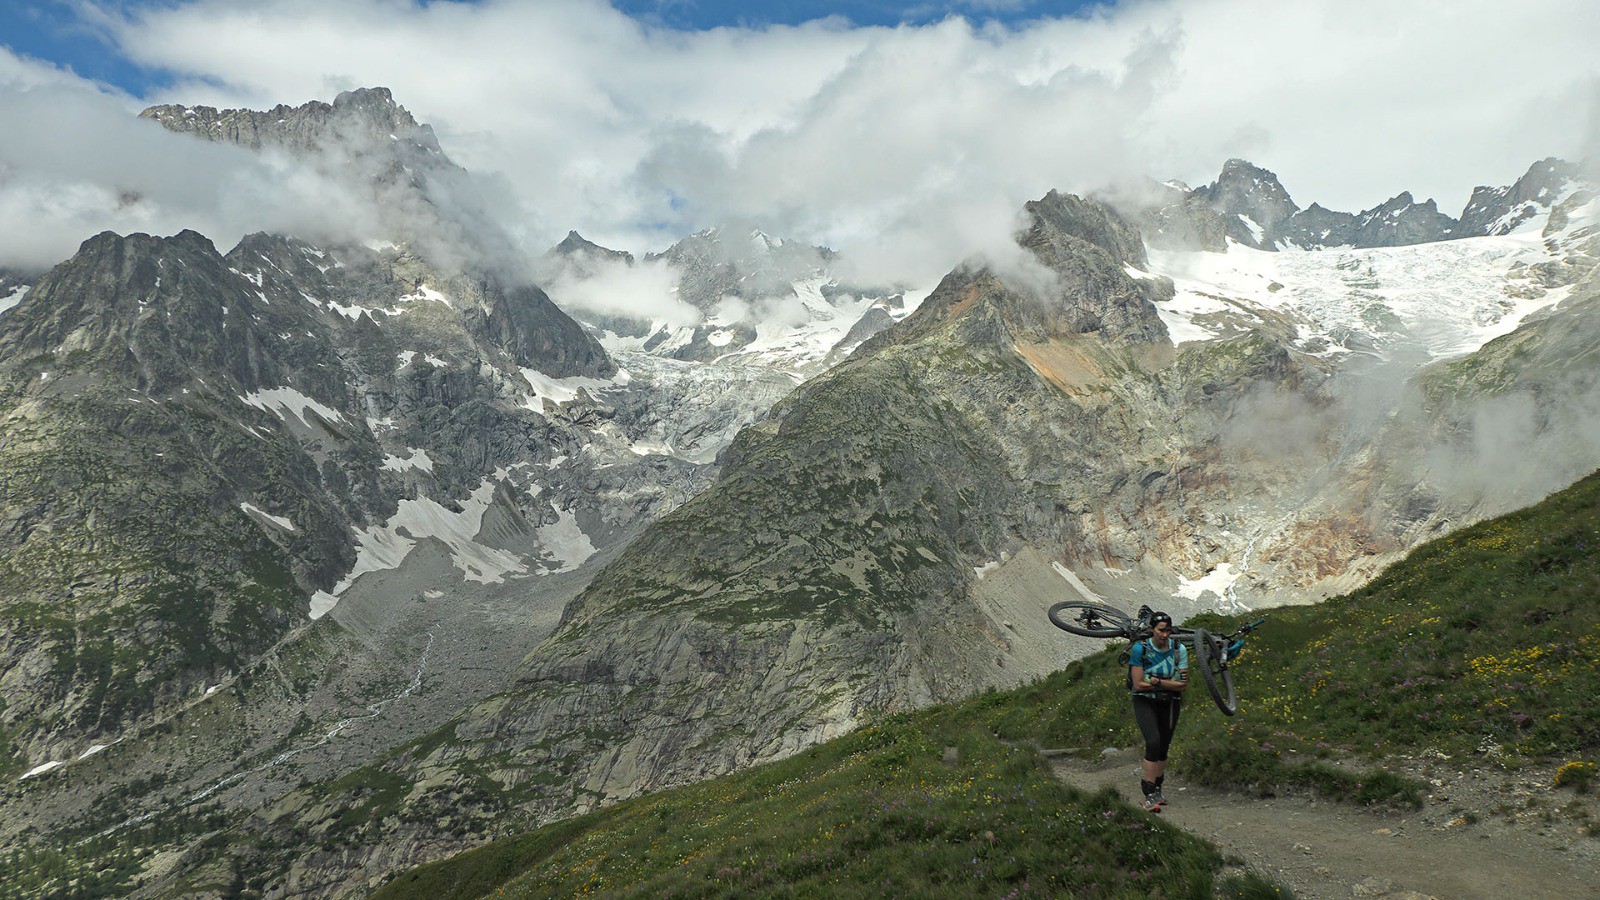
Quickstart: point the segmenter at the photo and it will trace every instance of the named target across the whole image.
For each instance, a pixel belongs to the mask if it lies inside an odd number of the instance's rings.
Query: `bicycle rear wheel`
[[[1059,628],[1081,636],[1096,638],[1111,638],[1124,636],[1131,632],[1134,623],[1127,615],[1118,610],[1103,604],[1081,601],[1065,601],[1054,604],[1048,611],[1049,620]]]
[[[1237,701],[1230,671],[1223,660],[1223,647],[1221,638],[1202,629],[1196,629],[1193,638],[1195,665],[1199,669],[1208,690],[1219,709],[1226,715],[1233,716],[1238,710]]]

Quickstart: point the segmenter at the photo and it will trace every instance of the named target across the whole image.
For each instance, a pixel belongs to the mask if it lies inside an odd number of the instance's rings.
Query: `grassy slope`
[[[1085,795],[1052,780],[1032,745],[1095,749],[1133,741],[1115,648],[1017,690],[894,717],[782,762],[625,803],[405,873],[387,886],[381,896],[548,896],[593,892],[636,896],[769,894],[818,897],[836,894],[1176,896],[1271,893],[1275,889],[1252,877],[1213,884],[1222,862],[1213,849],[1104,795]],[[1236,672],[1244,709],[1228,720],[1197,695],[1189,705],[1174,755],[1176,777],[1219,783],[1302,787],[1362,801],[1414,802],[1415,786],[1380,769],[1352,773],[1349,763],[1427,747],[1454,755],[1497,747],[1511,755],[1593,759],[1600,750],[1600,724],[1589,712],[1600,677],[1600,477],[1600,472],[1535,506],[1424,545],[1362,590],[1315,606],[1276,610]]]
[[[476,897],[504,886],[506,896],[570,896],[590,892],[644,897],[769,894],[824,897],[845,894],[932,896],[1054,896],[1071,893],[1135,897],[1210,897],[1222,860],[1213,848],[1105,794],[1087,795],[1056,782],[1032,749],[1007,746],[965,716],[908,716],[888,720],[783,761],[717,780],[624,803],[408,873],[387,887],[384,896]],[[946,764],[946,747],[954,748],[955,761]]]

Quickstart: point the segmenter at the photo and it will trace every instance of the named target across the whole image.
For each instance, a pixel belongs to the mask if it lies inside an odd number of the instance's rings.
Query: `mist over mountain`
[[[786,756],[882,714],[1037,677],[1089,648],[1049,629],[1041,610],[1067,594],[1164,605],[1177,616],[1316,599],[1362,583],[1418,542],[1539,498],[1600,465],[1600,202],[1577,166],[1542,159],[1512,186],[1480,189],[1455,219],[1407,192],[1358,214],[1298,205],[1270,171],[1234,158],[1203,188],[1153,183],[1086,197],[1045,186],[933,286],[873,285],[847,255],[737,220],[682,236],[661,252],[608,249],[573,232],[542,257],[521,253],[481,187],[385,88],[261,112],[161,105],[145,113],[186,150],[337,186],[358,212],[337,228],[248,233],[225,253],[203,232],[96,234],[54,266],[0,269],[0,472],[10,492],[0,532],[5,619],[0,660],[0,831],[8,842],[60,844],[84,872],[127,854],[162,859],[118,883],[161,895],[238,882],[268,892],[332,895],[364,891],[396,869],[482,842],[511,823],[550,822],[618,799]]]
[[[377,217],[345,183],[281,159],[258,155],[234,146],[193,141],[136,118],[109,97],[56,85],[41,85],[22,91],[0,90],[0,108],[8,122],[50,123],[53,141],[40,143],[37,131],[7,128],[0,138],[0,214],[27,227],[8,227],[0,237],[0,265],[41,273],[65,258],[85,237],[103,231],[173,233],[193,227],[226,244],[257,230],[284,230],[318,238],[330,233],[366,236]]]
[[[330,103],[314,101],[295,107],[280,105],[264,112],[169,105],[150,107],[139,115],[173,131],[266,154],[282,153],[353,189],[374,219],[372,234],[344,233],[346,240],[384,240],[412,246],[439,265],[487,269],[519,281],[529,277],[526,264],[490,207],[480,184],[444,154],[430,126],[417,123],[409,112],[395,102],[389,89],[378,87],[342,92]]]
[[[641,352],[677,360],[757,365],[787,371],[799,378],[812,375],[848,354],[864,340],[910,312],[904,288],[861,286],[844,281],[836,252],[769,236],[759,229],[728,226],[701,231],[637,262],[631,253],[601,248],[573,233],[543,257],[541,278],[563,303],[603,333],[602,342],[614,353]]]

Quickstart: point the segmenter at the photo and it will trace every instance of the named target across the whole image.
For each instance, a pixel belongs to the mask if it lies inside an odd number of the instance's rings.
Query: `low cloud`
[[[1514,391],[1478,402],[1459,416],[1460,428],[1455,440],[1433,447],[1427,460],[1429,482],[1441,495],[1475,503],[1493,514],[1532,503],[1594,471],[1600,461],[1600,387],[1592,373],[1584,373],[1538,389]]]
[[[644,321],[660,321],[670,326],[697,325],[705,318],[701,311],[675,297],[679,274],[677,269],[659,261],[635,263],[618,259],[588,259],[581,268],[568,267],[545,271],[542,281],[551,298],[561,307],[579,318],[598,316],[615,316]]]
[[[680,215],[695,221],[739,217],[842,249],[848,277],[870,283],[930,283],[968,255],[1008,258],[1019,207],[1056,186],[1080,191],[1142,171],[1144,161],[1128,134],[1129,122],[1151,98],[1151,85],[1170,71],[1171,40],[1147,35],[1108,70],[1071,68],[1026,76],[994,56],[1000,49],[959,19],[935,26],[880,35],[821,83],[815,94],[789,116],[730,146],[724,135],[698,124],[667,127],[636,171],[645,193],[677,196]],[[996,43],[1030,43],[1020,36]]]
[[[1219,445],[1236,465],[1267,461],[1269,471],[1297,473],[1299,494],[1309,499],[1332,486],[1344,491],[1388,472],[1388,487],[1401,489],[1403,497],[1383,495],[1381,503],[1427,499],[1420,508],[1443,509],[1451,516],[1495,516],[1535,502],[1600,467],[1600,382],[1593,371],[1583,370],[1522,379],[1512,389],[1486,395],[1435,395],[1422,385],[1450,363],[1432,362],[1425,354],[1398,352],[1385,359],[1354,360],[1309,391],[1288,390],[1264,382],[1246,393],[1230,410],[1218,433]]]
[[[56,77],[0,49],[0,71],[10,69],[11,78],[0,86],[0,120],[13,125],[0,130],[0,251],[0,264],[40,270],[64,259],[83,240],[103,230],[170,234],[189,227],[204,233],[225,250],[251,230],[281,231],[314,239],[382,233],[373,208],[345,184],[280,157],[258,155],[233,146],[211,144],[167,132],[153,122],[139,120],[123,98],[107,95],[67,77]]]
[[[1343,433],[1330,412],[1336,412],[1314,402],[1306,394],[1263,381],[1247,392],[1229,412],[1228,420],[1219,435],[1220,447],[1233,458],[1253,458],[1267,461],[1275,468],[1290,467],[1303,472],[1310,471],[1326,463],[1335,451],[1330,446],[1330,436]]]

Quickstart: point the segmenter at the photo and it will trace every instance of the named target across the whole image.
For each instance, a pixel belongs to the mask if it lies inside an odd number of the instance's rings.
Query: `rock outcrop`
[[[1222,217],[1227,236],[1240,243],[1259,249],[1267,249],[1272,246],[1282,229],[1299,210],[1275,174],[1241,159],[1227,160],[1217,180],[1194,191],[1195,197],[1213,212]]]

